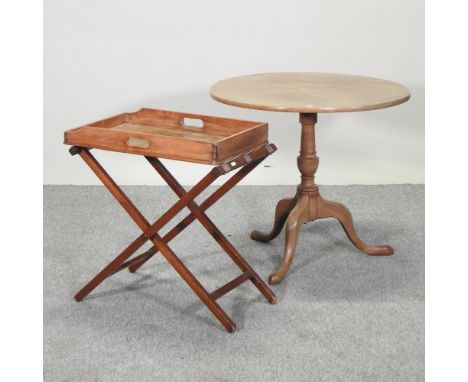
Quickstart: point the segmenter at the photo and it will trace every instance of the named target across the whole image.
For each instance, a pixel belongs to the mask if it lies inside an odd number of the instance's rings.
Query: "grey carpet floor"
[[[324,186],[320,189],[325,198],[345,203],[353,213],[356,227],[362,239],[372,244],[392,244],[396,255],[389,257],[368,257],[351,246],[338,222],[329,219],[303,225],[293,266],[284,282],[273,289],[280,299],[276,305],[269,305],[250,283],[245,283],[219,300],[220,304],[238,325],[235,334],[228,334],[161,256],[156,256],[135,274],[124,271],[106,280],[80,304],[73,300],[74,293],[112,259],[141,232],[102,186],[44,186],[44,377],[46,381],[402,381],[424,381],[424,187],[420,185],[397,185],[392,186]],[[273,219],[275,202],[282,197],[292,195],[296,189],[291,186],[238,186],[207,213],[265,280],[282,258],[284,233],[267,245],[249,240],[249,233],[253,228],[269,229]],[[239,270],[196,221],[170,244],[209,291],[238,276]],[[154,220],[177,199],[167,187],[132,186],[123,188],[150,220]]]

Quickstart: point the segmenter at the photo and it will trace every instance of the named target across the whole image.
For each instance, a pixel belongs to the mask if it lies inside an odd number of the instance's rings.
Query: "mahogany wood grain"
[[[237,326],[215,300],[219,298],[244,282],[250,280],[270,303],[275,303],[277,298],[274,294],[242,256],[238,252],[204,212],[209,207],[217,201],[265,158],[277,149],[274,145],[268,144],[244,154],[228,163],[224,163],[215,167],[198,183],[188,191],[184,189],[162,164],[157,158],[147,157],[148,160],[167,182],[180,198],[177,202],[164,213],[156,222],[151,225],[105,170],[97,161],[87,148],[73,146],[70,150],[71,155],[79,154],[86,163],[102,182],[143,232],[118,256],[102,270],[75,295],[75,300],[80,301],[108,277],[125,268],[136,264],[140,266],[156,252],[160,252],[220,322],[228,332],[233,332]],[[169,242],[195,219],[197,218],[244,273],[211,293],[207,291],[168,245]],[[240,170],[199,206],[193,199],[203,192],[217,177],[239,168]],[[184,207],[188,207],[192,213],[162,238],[158,232],[166,224]],[[126,260],[133,254],[148,240],[152,242],[154,251],[145,251],[145,256],[140,255],[137,259],[140,263],[135,263],[135,259]]]
[[[152,109],[142,109],[133,113],[125,113],[86,125],[66,131],[64,142],[71,145],[121,152],[207,164],[219,164],[234,158],[243,153],[267,144],[268,127],[266,123],[223,118],[201,115]],[[201,127],[192,126],[190,120],[196,120],[202,123]]]

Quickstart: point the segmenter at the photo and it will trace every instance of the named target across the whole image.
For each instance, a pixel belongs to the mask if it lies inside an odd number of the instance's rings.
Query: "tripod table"
[[[390,107],[406,102],[410,97],[410,93],[405,87],[393,82],[369,77],[327,73],[263,73],[225,79],[214,84],[211,89],[211,96],[217,101],[238,107],[281,112],[296,112],[300,114],[300,122],[302,126],[300,152],[297,161],[301,177],[295,197],[280,200],[277,204],[273,228],[270,233],[251,232],[252,239],[264,242],[270,241],[279,235],[286,224],[284,257],[279,267],[269,278],[270,284],[277,284],[282,281],[289,269],[295,253],[299,231],[303,223],[329,217],[337,219],[341,224],[351,242],[360,250],[369,255],[380,256],[393,254],[393,248],[387,245],[372,246],[365,243],[357,236],[350,211],[342,204],[326,200],[321,196],[313,178],[318,168],[319,161],[315,146],[315,128],[318,113],[346,112],[363,111]]]

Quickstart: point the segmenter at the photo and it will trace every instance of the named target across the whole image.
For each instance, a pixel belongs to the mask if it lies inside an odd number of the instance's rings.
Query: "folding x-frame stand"
[[[270,154],[277,150],[273,144],[267,144],[228,162],[216,166],[192,188],[187,192],[156,157],[145,157],[149,162],[179,197],[180,199],[155,222],[151,225],[94,157],[87,148],[74,146],[69,150],[72,155],[79,154],[81,157],[130,216],[143,232],[127,248],[102,270],[75,295],[76,301],[81,301],[104,280],[110,276],[126,268],[134,272],[155,254],[159,251],[192,289],[195,293],[229,332],[235,331],[236,325],[218,304],[216,300],[249,279],[271,304],[276,303],[276,297],[266,284],[204,212],[223,196]],[[210,294],[171,249],[167,244],[196,219],[199,221],[241,270],[242,274]],[[220,176],[239,168],[238,172],[229,179],[201,204],[198,204],[193,200]],[[188,207],[191,213],[163,237],[157,233],[184,207]],[[154,247],[140,255],[128,260],[149,239]]]

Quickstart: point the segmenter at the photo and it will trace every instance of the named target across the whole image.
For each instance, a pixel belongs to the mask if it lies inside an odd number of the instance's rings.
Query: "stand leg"
[[[250,279],[252,282],[268,301],[273,304],[277,302],[277,298],[271,290],[248,263],[228,240],[224,235],[209,218],[195,201],[192,200],[188,205],[189,209],[210,234],[225,251],[241,270],[251,275]],[[157,158],[153,158],[147,157],[147,159],[154,168],[179,197],[183,197],[187,193],[185,190]]]
[[[78,153],[143,232],[139,237],[75,295],[75,300],[80,301],[105,279],[115,273],[133,264],[131,260],[125,261],[148,240],[152,242],[155,253],[159,251],[225,328],[229,332],[235,331],[236,325],[217,303],[217,299],[247,280],[251,280],[254,284],[270,303],[276,303],[276,297],[269,288],[207,216],[204,211],[264,159],[265,151],[270,154],[276,150],[273,144],[244,155],[238,160],[215,167],[187,193],[157,158],[147,158],[179,196],[179,200],[162,215],[152,226],[87,149],[74,147],[69,151],[74,155]],[[168,245],[169,241],[184,229],[194,218],[198,219],[223,248],[231,258],[244,272],[240,275],[212,293],[208,292],[177,256]],[[245,166],[200,206],[193,199],[202,192],[219,176],[241,166]],[[157,232],[166,224],[184,207],[188,207],[193,212],[163,238]]]
[[[286,198],[281,200],[277,203],[274,222],[273,227],[270,233],[263,233],[259,231],[255,230],[251,232],[251,238],[256,241],[267,242],[277,237],[280,233],[290,213],[294,207],[296,203],[296,198]]]

